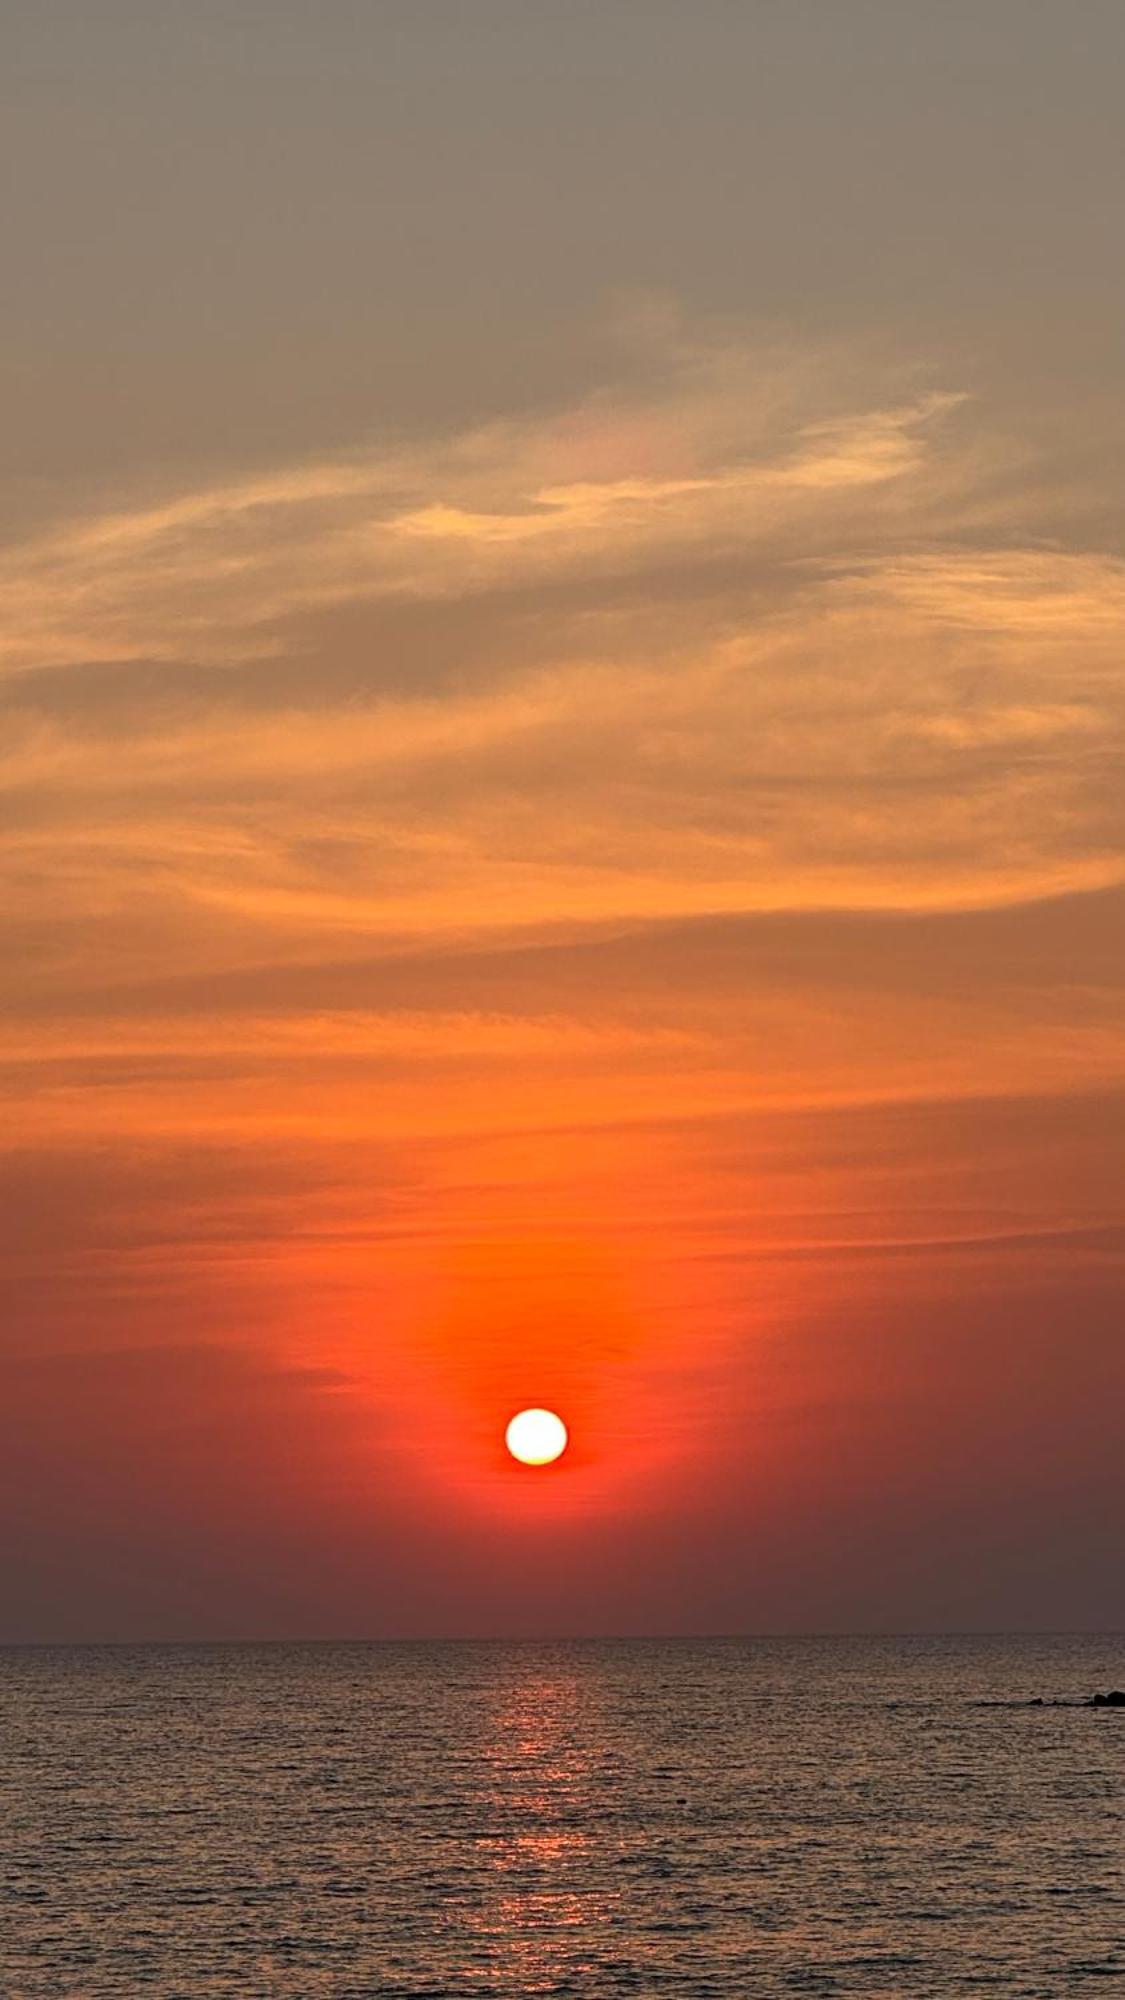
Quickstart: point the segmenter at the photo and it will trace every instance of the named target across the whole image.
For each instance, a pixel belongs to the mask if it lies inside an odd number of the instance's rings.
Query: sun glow
[[[516,1414],[507,1425],[505,1440],[508,1450],[515,1459],[528,1466],[546,1465],[558,1459],[567,1447],[568,1433],[565,1425],[555,1412],[540,1408],[528,1408]]]

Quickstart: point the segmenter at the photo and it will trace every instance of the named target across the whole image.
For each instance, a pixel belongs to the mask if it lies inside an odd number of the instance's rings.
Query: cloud
[[[192,1200],[187,1234],[110,1252],[149,1287],[196,1254],[224,1297],[265,1297],[280,1273],[298,1290],[341,1257],[357,1294],[372,1283],[372,1258],[404,1257],[484,1228],[624,1232],[708,1205],[708,1174],[676,1178],[685,1135],[744,1121],[1096,1091],[1121,1084],[1120,966],[1101,942],[1125,877],[1120,560],[1067,538],[1069,523],[974,401],[856,358],[727,347],[666,353],[633,398],[226,482],[169,498],[124,501],[8,549],[0,579],[10,645],[0,775],[8,832],[1,882],[11,934],[0,1070],[7,1138],[51,1153],[191,1150],[319,1162],[313,1191],[232,1208],[232,1235]]]
[[[755,380],[753,358],[721,350],[668,364],[634,404],[594,402],[540,421],[498,424],[451,439],[285,468],[57,524],[0,556],[0,667],[13,672],[84,662],[197,658],[225,663],[284,649],[278,627],[298,615],[355,601],[442,600],[578,577],[608,579],[637,565],[765,547],[773,551],[836,539],[832,517],[861,494],[907,483],[926,461],[926,433],[959,405],[959,396],[925,391],[900,402],[825,416],[841,390],[826,374],[806,411],[799,402],[811,389],[771,357],[772,381]]]
[[[848,589],[915,612],[933,622],[966,631],[1003,635],[1051,643],[1061,637],[1076,637],[1086,645],[1109,641],[1116,657],[1125,620],[1125,562],[1110,555],[1042,549],[1012,551],[929,553],[870,565],[851,579]]]
[[[65,522],[4,554],[0,583],[8,671],[2,787],[12,827],[6,890],[12,915],[32,922],[48,881],[58,940],[90,917],[131,930],[124,950],[219,962],[256,932],[262,953],[332,950],[395,939],[654,921],[743,909],[980,907],[1115,883],[1125,870],[1119,778],[1122,696],[1116,649],[1125,601],[1122,564],[1096,550],[981,546],[982,518],[997,511],[997,484],[1018,458],[963,395],[917,386],[917,370],[883,370],[881,402],[854,357],[692,345],[680,337],[633,396],[450,438],[278,470]],[[457,605],[434,677],[435,615]],[[1011,480],[1006,532],[1017,530],[1028,506]]]
[[[10,827],[8,890],[14,912],[39,910],[48,874],[56,923],[178,910],[184,953],[212,952],[205,931],[259,931],[264,952],[361,947],[371,940],[653,920],[774,908],[962,908],[1108,886],[1125,875],[1125,827],[1120,788],[1122,696],[1104,603],[1118,583],[1106,565],[1089,623],[967,626],[965,565],[958,559],[948,586],[958,608],[951,631],[937,561],[929,561],[924,607],[900,600],[896,576],[876,604],[870,576],[845,589],[814,586],[794,604],[756,614],[725,606],[646,644],[648,619],[560,617],[560,657],[437,691],[379,693],[335,705],[252,692],[166,704],[156,695],[76,721],[43,708],[10,712],[3,777]]]

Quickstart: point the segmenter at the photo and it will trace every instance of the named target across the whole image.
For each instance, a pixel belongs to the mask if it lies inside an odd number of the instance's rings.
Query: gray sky
[[[125,468],[248,461],[563,401],[629,366],[611,327],[636,295],[668,296],[693,313],[824,333],[892,336],[915,353],[946,356],[1005,405],[1112,399],[1122,387],[1120,206],[1125,150],[1120,104],[1125,18],[1115,0],[985,0],[929,6],[893,0],[703,0],[699,6],[554,0],[295,4],[295,0],[18,6],[4,5],[3,121],[12,201],[4,239],[11,400],[3,447],[15,474],[106,478]]]

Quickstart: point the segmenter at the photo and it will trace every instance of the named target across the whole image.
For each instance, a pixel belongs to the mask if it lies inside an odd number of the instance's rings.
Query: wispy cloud
[[[225,482],[64,521],[3,556],[5,897],[13,939],[0,1073],[9,1144],[165,1158],[198,1148],[247,1160],[250,1187],[280,1154],[297,1176],[226,1232],[205,1202],[188,1230],[200,1268],[244,1289],[329,1282],[358,1297],[407,1266],[416,1292],[436,1245],[551,1228],[587,1237],[665,1224],[703,1255],[746,1223],[746,1188],[729,1193],[718,1133],[910,1105],[985,1105],[1118,1087],[1125,1072],[1117,970],[1093,949],[1091,925],[1056,913],[1125,880],[1123,565],[1043,515],[1043,491],[975,402],[904,379],[730,348],[678,352],[633,399]],[[850,1164],[810,1192],[807,1160],[767,1165],[755,1204],[817,1208],[817,1238],[836,1242]],[[918,1228],[903,1144],[864,1211],[865,1240]],[[196,1285],[178,1224],[156,1222],[128,1283]],[[970,910],[1030,928],[1010,950],[963,942]],[[710,1133],[712,1166],[680,1168],[697,1132]],[[370,1146],[389,1197],[369,1208]]]
[[[752,359],[722,351],[665,369],[647,401],[587,406],[540,420],[496,425],[444,441],[292,467],[60,523],[0,556],[0,660],[10,672],[67,663],[193,657],[226,662],[285,645],[279,626],[296,615],[348,602],[468,596],[557,579],[609,579],[625,568],[766,548],[775,554],[835,545],[844,509],[862,494],[905,484],[927,464],[927,435],[962,399],[933,391],[828,417],[816,411],[840,400],[837,382],[794,382],[772,359],[773,381],[755,379]]]

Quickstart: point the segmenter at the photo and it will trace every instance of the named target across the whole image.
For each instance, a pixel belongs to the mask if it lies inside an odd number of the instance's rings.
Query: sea
[[[238,1996],[238,2000],[485,2000],[485,1996],[683,1996],[695,2000],[748,2000],[753,1996],[1035,1996],[1125,1995],[1125,1712],[1078,1705],[1094,1692],[1125,1685],[1125,1638],[997,1637],[11,1648],[0,1653],[0,1987],[3,2000]]]

